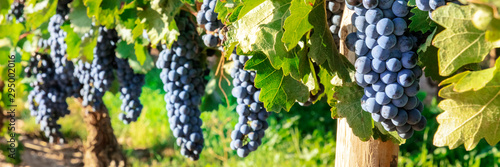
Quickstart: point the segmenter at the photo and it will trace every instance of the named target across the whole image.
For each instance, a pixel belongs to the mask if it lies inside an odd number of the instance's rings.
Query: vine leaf
[[[25,13],[27,24],[25,25],[31,25],[30,29],[35,29],[42,25],[44,23],[48,21],[56,12],[57,5],[57,1],[53,0],[44,0],[39,2],[35,3],[37,4],[32,4],[36,1],[32,1],[33,3],[28,6],[25,7],[28,8],[32,8],[33,10],[34,11],[29,11]]]
[[[83,35],[91,30],[92,20],[88,17],[87,16],[87,8],[82,4],[84,3],[80,0],[76,0],[72,2],[72,11],[68,14],[68,19],[71,23],[71,27],[73,32],[77,34],[80,37],[84,36]]]
[[[290,4],[285,1],[272,2],[268,0],[263,2],[251,10],[250,10],[236,22],[230,25],[227,37],[229,42],[233,45],[238,45],[238,48],[244,53],[251,53],[257,51],[264,53],[268,58],[271,64],[275,69],[279,70],[281,69],[285,76],[291,74],[295,79],[300,80],[305,72],[301,71],[303,64],[299,63],[304,61],[300,53],[296,54],[303,48],[294,48],[295,50],[288,52],[284,44],[281,40],[284,35],[284,32],[282,28],[285,18],[290,14],[289,10]],[[242,10],[246,10],[244,7]]]
[[[485,31],[477,30],[472,24],[471,20],[473,12],[472,8],[469,6],[461,6],[451,3],[446,6],[441,7],[434,11],[432,15],[436,22],[446,28],[446,29],[437,35],[436,36],[433,42],[436,47],[439,48],[438,56],[439,64],[439,71],[440,75],[447,76],[451,74],[464,65],[468,64],[481,62],[487,55],[493,47],[493,44],[485,40]]]
[[[308,20],[309,13],[313,8],[312,4],[314,3],[314,0],[292,0],[290,8],[290,16],[285,19],[284,28],[284,33],[281,39],[285,44],[288,50],[293,49],[298,43],[305,33],[309,32],[313,27]]]
[[[76,58],[80,55],[80,45],[82,40],[81,39],[73,30],[69,24],[63,24],[65,25],[61,26],[61,29],[67,33],[67,35],[65,39],[64,39],[66,43],[67,47],[67,50],[66,50],[68,57],[69,60]]]
[[[135,24],[143,24],[144,28],[146,31],[150,40],[154,44],[161,42],[159,41],[165,42],[170,46],[176,39],[179,34],[174,18],[175,14],[180,10],[180,8],[183,4],[179,1],[168,1],[167,8],[165,9],[161,8],[159,3],[153,3],[144,7],[142,11],[138,11],[137,15],[139,19]]]
[[[475,91],[482,89],[487,83],[491,81],[497,72],[500,68],[500,59],[497,59],[497,61],[495,65],[495,67],[483,70],[477,71],[466,71],[455,75],[441,82],[440,85],[454,84],[453,89],[456,92],[463,92],[472,90]]]
[[[463,92],[456,92],[454,89],[457,83],[453,83],[441,89],[439,93],[440,96],[447,99],[440,102],[438,106],[445,111],[437,117],[437,122],[440,124],[434,138],[434,145],[439,146],[447,146],[453,149],[463,144],[467,150],[473,149],[483,137],[491,145],[495,145],[500,139],[500,114],[499,110],[500,102],[500,75],[497,73],[490,82],[483,87],[483,88],[476,91],[471,90]]]
[[[305,85],[289,76],[285,76],[282,70],[278,70],[272,67],[268,58],[264,54],[257,53],[252,56],[246,63],[245,69],[250,70],[256,70],[257,74],[255,78],[255,86],[261,89],[259,99],[264,103],[264,107],[269,111],[273,111],[278,112],[282,109],[289,111],[291,107],[292,107],[296,100],[304,102],[308,99],[309,95],[309,90]]]
[[[438,54],[438,50],[437,48],[433,46],[429,46],[426,50],[425,52],[419,52],[419,61],[422,62],[422,65],[425,76],[430,77],[432,80],[437,81],[441,81],[445,79],[445,77],[441,76],[439,73],[438,58],[436,55]]]
[[[128,45],[126,41],[121,41],[117,43],[116,54],[117,58],[128,59],[129,63],[134,70],[136,72],[141,73],[145,73],[153,68],[154,68],[154,61],[145,49],[145,48],[139,41],[135,43],[129,44]]]
[[[310,38],[310,50],[308,56],[314,60],[318,64],[322,66],[330,72],[335,73],[343,80],[350,81],[349,72],[348,70],[353,68],[352,64],[348,61],[346,57],[342,56],[338,51],[326,21],[325,4],[324,0],[316,0],[316,2],[313,9],[309,15],[309,19],[310,23],[314,26],[314,31]]]
[[[253,51],[260,51],[270,58],[269,59],[274,68],[280,69],[283,63],[282,61],[288,57],[292,57],[287,52],[284,43],[280,40],[283,35],[282,24],[284,20],[289,14],[288,9],[291,4],[286,4],[274,3],[268,0],[263,2],[256,7],[249,11],[229,27],[228,40],[239,44],[238,47],[244,53],[250,53]]]
[[[361,107],[361,99],[364,93],[363,89],[354,82],[349,82],[334,88],[334,97],[337,101],[335,105],[331,109],[333,113],[337,113],[339,117],[347,118],[346,119],[353,132],[360,140],[365,141],[369,140],[373,134],[374,121],[373,121],[370,113],[364,111]]]
[[[423,33],[425,33],[431,30],[435,27],[436,27],[436,23],[430,19],[429,15],[427,11],[423,11],[419,9],[416,7],[414,7],[411,11],[414,15],[410,17],[411,22],[408,27],[411,31],[417,32],[419,31]]]
[[[336,101],[336,99],[334,99],[334,95],[335,91],[334,90],[334,86],[331,81],[333,77],[326,69],[322,68],[320,68],[318,75],[320,79],[320,83],[324,85],[324,90],[325,88],[324,94],[319,96],[318,100],[324,96],[326,96],[328,104],[334,104]],[[332,118],[334,118],[334,119],[338,117],[338,114],[333,112],[332,113]]]

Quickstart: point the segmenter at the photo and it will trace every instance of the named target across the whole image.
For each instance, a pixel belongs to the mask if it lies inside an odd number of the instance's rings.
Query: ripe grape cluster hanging
[[[56,123],[58,119],[70,113],[70,112],[67,108],[66,97],[64,94],[63,86],[62,88],[55,79],[56,75],[56,67],[48,55],[37,53],[30,58],[29,64],[25,69],[26,77],[34,77],[35,81],[31,82],[30,85],[34,89],[29,93],[28,98],[29,108],[31,112],[31,115],[36,117],[36,123],[40,125],[41,131],[45,133],[45,136],[49,138],[49,143],[63,143],[64,140],[60,131],[61,126]]]
[[[352,33],[347,36],[346,42],[350,49],[354,51],[357,57],[355,64],[356,71],[355,78],[357,83],[364,88],[364,95],[362,99],[362,109],[370,113],[375,122],[380,122],[387,131],[397,131],[400,137],[407,139],[411,137],[415,130],[420,131],[425,127],[426,119],[421,114],[423,106],[416,96],[419,90],[419,79],[422,74],[422,69],[417,65],[418,59],[417,54],[411,50],[416,50],[417,44],[417,38],[407,31],[408,23],[407,17],[410,9],[407,5],[407,0],[364,0],[349,4],[354,6],[355,12],[352,17],[353,23],[357,30],[357,33]]]
[[[190,14],[186,12],[182,12],[175,18],[180,34],[177,41],[173,43],[172,47],[161,51],[156,66],[162,70],[160,77],[164,85],[164,89],[167,93],[164,99],[167,104],[166,107],[168,113],[170,128],[177,139],[176,144],[181,147],[181,154],[193,160],[198,160],[204,145],[204,139],[201,127],[203,122],[200,118],[201,112],[198,107],[201,103],[201,99],[205,92],[205,86],[207,82],[205,78],[205,69],[201,61],[203,58],[200,52],[200,48],[197,42],[198,37],[195,25],[189,21]]]
[[[232,82],[234,86],[232,90],[232,95],[237,98],[237,104],[236,110],[239,116],[238,122],[235,126],[231,134],[232,141],[230,146],[233,150],[237,150],[238,157],[246,157],[251,152],[256,150],[262,143],[262,139],[265,135],[265,131],[269,125],[266,119],[270,116],[259,99],[260,90],[254,86],[254,80],[256,75],[256,71],[250,71],[244,70],[245,63],[250,58],[247,56],[241,56],[234,53],[230,55],[234,65],[230,73],[233,78]]]
[[[9,11],[8,10],[7,19],[8,21],[12,21],[14,17],[15,19],[16,17],[16,21],[20,23],[23,23],[25,21],[24,14],[24,1],[19,1],[15,0],[11,5],[11,7]]]
[[[218,18],[217,20],[218,15],[215,11],[215,7],[217,2],[217,0],[205,0],[201,6],[200,10],[198,11],[197,18],[197,22],[200,26],[204,25],[205,29],[211,33],[204,34],[202,37],[204,44],[209,47],[216,47],[218,44],[223,38],[224,37],[221,31],[221,28],[225,26],[224,25]]]
[[[329,29],[333,36],[336,45],[338,48],[340,39],[339,32],[340,29],[343,12],[344,6],[344,0],[329,0],[326,2],[327,12],[327,19],[329,27]]]
[[[104,94],[111,86],[112,81],[114,80],[113,69],[113,64],[115,59],[115,55],[116,43],[118,40],[117,32],[113,29],[108,29],[102,25],[99,29],[96,48],[95,46],[94,51],[94,58],[91,63],[89,68],[79,66],[79,71],[74,74],[79,77],[83,86],[80,92],[83,98],[82,106],[92,106],[96,110],[100,109],[103,104],[102,98]],[[90,77],[80,77],[86,75]]]

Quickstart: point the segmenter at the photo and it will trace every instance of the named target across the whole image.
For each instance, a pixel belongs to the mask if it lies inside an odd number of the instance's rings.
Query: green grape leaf
[[[337,112],[338,116],[346,119],[353,132],[360,140],[365,141],[369,140],[373,134],[374,121],[373,121],[370,113],[364,111],[361,107],[361,99],[364,93],[363,89],[354,82],[349,82],[339,86],[335,87],[334,90],[335,92],[334,97],[337,101],[335,106],[332,106],[332,112]]]
[[[436,47],[439,48],[438,56],[439,64],[439,71],[440,75],[447,76],[451,74],[464,65],[468,64],[481,62],[488,54],[493,47],[491,42],[486,41],[485,36],[485,31],[477,30],[472,24],[471,17],[472,19],[473,9],[469,6],[461,6],[451,3],[450,4],[439,8],[432,13],[433,17],[438,24],[442,25],[446,29],[440,33],[436,35],[433,42]]]
[[[43,23],[48,21],[56,12],[57,5],[57,1],[53,0],[45,0],[38,2],[35,1],[37,0],[29,0],[31,1],[29,6],[25,6],[25,9],[26,13],[24,13],[24,14],[26,18],[26,25],[30,25],[29,29],[35,29],[42,25]]]
[[[137,60],[140,64],[140,65],[144,65],[144,63],[146,59],[147,55],[148,57],[148,52],[146,48],[141,43],[137,42],[136,42],[134,46],[135,53]]]
[[[0,39],[7,38],[11,41],[11,46],[16,46],[19,40],[20,40],[19,38],[22,32],[25,30],[23,25],[19,23],[14,23],[10,24],[0,24],[0,32],[3,32],[1,33],[0,34]],[[0,43],[2,42],[1,40]],[[0,46],[2,45],[1,43]]]
[[[284,56],[293,57],[288,55],[284,43],[280,40],[283,35],[282,24],[285,18],[289,15],[288,11],[290,4],[283,4],[276,2],[274,3],[269,0],[264,2],[250,11],[236,22],[230,25],[227,37],[230,43],[238,43],[238,48],[242,50],[243,53],[250,53],[253,51],[260,51],[269,57],[273,66],[278,70],[283,62],[275,62]]]
[[[301,57],[303,51],[300,50],[305,46],[303,44],[301,48],[295,48],[295,50],[288,52],[284,44],[281,40],[283,36],[284,32],[282,28],[285,19],[289,14],[290,3],[286,3],[282,1],[277,2],[265,1],[254,9],[249,11],[239,20],[230,26],[227,37],[231,44],[230,46],[238,45],[238,48],[244,53],[250,53],[256,51],[263,52],[268,58],[272,66],[276,69],[282,69],[285,76],[291,74],[295,79],[300,80],[304,76],[305,72],[301,71],[304,67],[308,68],[307,65],[302,64],[307,57]],[[230,51],[226,51],[227,54]]]
[[[101,4],[103,0],[83,0],[84,4],[87,8],[87,13],[89,18],[92,18],[94,16],[98,16],[99,14],[100,8],[100,4]],[[56,2],[55,4],[57,4]]]
[[[425,76],[429,77],[433,80],[439,82],[446,78],[444,77],[439,74],[438,61],[438,56],[436,56],[438,53],[438,48],[434,47],[435,46],[431,46],[427,48],[425,52],[419,52],[419,60],[423,66],[422,66]]]
[[[333,38],[326,22],[325,3],[323,0],[317,0],[315,5],[313,9],[309,15],[309,19],[310,23],[314,26],[314,33],[311,34],[309,46],[310,45],[309,57],[313,59],[316,63],[324,67],[331,73],[335,73],[336,72],[339,77],[347,81],[350,81],[349,73],[348,70],[353,68],[352,64],[343,56],[339,53],[335,44]]]
[[[10,6],[9,1],[0,1],[0,14],[3,15],[7,13],[7,12],[10,8]],[[33,3],[33,1],[27,0],[29,1],[25,2],[26,7],[28,4],[26,3],[30,2]],[[0,97],[1,99],[1,95]]]
[[[167,4],[159,4],[153,3],[149,6],[146,5],[142,10],[138,11],[137,15],[140,23],[144,24],[144,28],[147,32],[148,36],[152,43],[156,44],[161,41],[168,44],[170,46],[176,39],[179,34],[174,18],[175,14],[177,14],[183,4],[181,1],[168,1]],[[166,8],[162,8],[161,5],[166,5]],[[137,25],[139,23],[136,21]]]
[[[435,36],[436,32],[438,32],[438,27],[434,27],[431,34],[428,35],[425,42],[421,44],[420,45],[418,48],[417,52],[419,53],[426,52],[428,47],[430,47],[432,45],[432,41]]]
[[[115,29],[122,40],[128,43],[134,43],[135,41],[134,37],[133,39],[132,29],[128,29],[128,28],[121,24],[118,24],[115,28]]]
[[[331,81],[333,77],[327,70],[321,67],[320,66],[320,70],[318,74],[320,82],[320,83],[324,85],[324,90],[325,88],[324,94],[319,97],[318,99],[322,98],[322,97],[326,96],[328,104],[332,104],[336,102],[336,100],[334,97],[334,92],[335,94],[334,87],[334,86]],[[334,118],[334,119],[338,117],[338,115],[337,113],[332,111],[332,118]]]
[[[420,31],[420,32],[425,33],[431,30],[435,27],[436,27],[436,23],[430,19],[429,14],[427,11],[423,11],[419,9],[416,7],[414,7],[410,12],[414,14],[414,15],[410,17],[411,22],[408,27],[411,31],[417,32]]]
[[[226,25],[237,20],[240,12],[239,12],[243,6],[239,3],[243,1],[235,0],[227,0],[225,1],[219,1],[216,3],[215,12],[218,13],[218,19],[222,21]],[[256,1],[251,1],[254,2]]]
[[[97,36],[93,36],[95,37],[90,38],[90,40],[82,42],[80,46],[81,50],[80,53],[81,53],[83,57],[85,57],[88,62],[91,62],[93,60],[94,54],[93,56],[94,52],[93,51],[97,44]]]
[[[121,41],[117,43],[116,53],[116,57],[124,59],[128,59],[129,63],[132,68],[137,73],[142,73],[144,74],[151,70],[154,66],[154,61],[148,53],[144,46],[138,41],[137,43],[132,44],[128,44],[124,41]]]
[[[416,0],[408,0],[408,4],[407,2],[408,6],[412,7],[416,6]]]
[[[261,53],[257,53],[252,56],[246,63],[245,69],[250,70],[255,70],[257,74],[255,78],[255,86],[261,89],[259,99],[264,103],[264,107],[269,111],[279,112],[282,109],[289,111],[291,107],[292,107],[296,100],[301,102],[305,102],[309,96],[309,90],[305,85],[289,76],[285,76],[282,70],[278,70],[272,67],[267,57]]]
[[[80,45],[82,42],[81,38],[75,33],[69,24],[65,24],[61,26],[61,29],[67,33],[65,40],[67,47],[66,52],[68,56],[67,58],[70,60],[74,58],[75,58],[79,57],[80,49]]]
[[[71,27],[73,32],[75,33],[80,37],[81,37],[86,33],[88,33],[91,29],[92,21],[93,20],[88,17],[87,13],[87,9],[84,5],[82,1],[83,0],[75,0],[71,3],[72,7],[72,11],[68,14],[68,19],[71,23]]]
[[[439,107],[445,111],[436,117],[437,121],[440,124],[434,138],[433,145],[440,146],[447,146],[452,149],[464,144],[466,150],[470,150],[474,148],[483,137],[490,145],[494,145],[500,141],[500,114],[499,110],[500,102],[500,75],[497,73],[490,82],[481,89],[474,91],[457,92],[454,90],[455,84],[451,84],[441,89],[439,95],[446,99],[439,103]]]
[[[313,27],[308,20],[309,13],[313,8],[314,0],[292,0],[290,8],[290,15],[285,20],[283,28],[284,29],[284,33],[281,39],[287,48],[288,51],[294,48],[305,33],[309,32]]]
[[[236,18],[241,18],[249,12],[253,10],[258,6],[261,6],[262,3],[266,1],[267,0],[243,0],[239,3],[243,5],[241,9],[238,14],[238,17]]]
[[[130,57],[130,56],[135,54],[135,44],[127,44],[127,42],[125,41],[119,41],[117,44],[116,52],[116,56],[119,58],[125,59]]]

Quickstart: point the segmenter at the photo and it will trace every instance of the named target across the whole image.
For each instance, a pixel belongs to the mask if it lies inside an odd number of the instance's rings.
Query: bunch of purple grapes
[[[234,88],[232,90],[232,95],[237,98],[238,107],[237,105],[236,110],[239,116],[239,120],[231,134],[232,141],[230,146],[233,150],[237,150],[238,157],[246,157],[251,152],[256,150],[262,143],[262,139],[265,135],[265,131],[269,125],[266,120],[269,116],[269,114],[264,107],[262,102],[259,100],[260,90],[254,86],[254,80],[256,75],[256,71],[250,71],[244,70],[244,66],[249,57],[247,56],[242,56],[232,53],[231,57],[235,66],[231,70],[231,75],[233,79]]]
[[[220,30],[224,25],[221,21],[217,19],[218,15],[215,11],[214,12],[217,1],[218,0],[204,0],[199,11],[198,10],[197,19],[197,23],[200,25],[204,25],[206,30],[212,32],[214,32],[214,34],[204,34],[202,37],[204,44],[209,47],[216,47],[218,44],[221,39],[222,41],[223,35]]]
[[[419,90],[419,79],[422,74],[422,70],[417,64],[418,60],[418,56],[414,51],[417,47],[417,38],[410,34],[407,28],[408,24],[409,7],[406,0],[363,0],[362,2],[358,1],[347,1],[347,3],[352,2],[358,2],[349,4],[353,6],[355,12],[352,17],[357,32],[349,34],[346,39],[346,44],[348,48],[356,53],[357,59],[355,63],[356,72],[355,77],[357,83],[364,88],[364,95],[361,100],[363,110],[370,113],[375,122],[380,122],[386,131],[397,131],[400,137],[407,139],[411,137],[415,130],[419,131],[424,129],[426,124],[426,118],[422,116],[423,104],[416,96]]]
[[[341,24],[341,21],[343,13],[344,4],[344,0],[329,0],[326,2],[327,8],[327,16],[329,28],[332,34],[337,47],[339,46],[339,41],[340,39],[339,32]]]
[[[35,55],[31,57],[29,65],[25,69],[26,77],[33,77],[36,79],[29,85],[34,88],[29,92],[28,99],[29,107],[32,116],[36,116],[36,123],[40,125],[40,129],[44,132],[46,137],[48,137],[50,143],[64,143],[64,140],[60,131],[61,126],[56,123],[58,119],[70,113],[71,112],[67,109],[66,96],[64,94],[63,87],[60,86],[55,78],[56,74],[56,68],[53,62],[49,56],[45,54],[36,53]]]
[[[23,13],[24,15],[24,3],[23,1],[19,1],[15,0],[11,5],[11,7],[9,11],[8,10],[7,19],[8,21],[12,21],[14,17],[15,19],[16,17],[16,21],[20,23],[23,23],[25,20]]]
[[[156,63],[157,68],[162,69],[160,77],[164,85],[164,89],[167,93],[164,98],[169,119],[170,128],[173,132],[177,145],[181,147],[181,154],[193,160],[198,160],[203,149],[204,143],[204,139],[201,126],[204,123],[200,117],[201,113],[199,109],[202,97],[204,94],[207,81],[204,77],[206,72],[201,61],[202,59],[197,41],[198,37],[195,25],[189,19],[190,14],[186,12],[181,12],[175,19],[179,29],[180,34],[176,42],[172,44],[171,48],[166,48],[160,52],[158,61]]]

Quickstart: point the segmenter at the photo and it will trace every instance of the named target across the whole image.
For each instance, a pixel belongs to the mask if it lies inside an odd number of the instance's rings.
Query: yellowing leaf
[[[433,42],[436,47],[439,48],[438,57],[440,75],[447,76],[451,74],[464,65],[474,63],[481,62],[487,55],[493,47],[491,42],[486,41],[485,36],[485,31],[477,30],[472,24],[471,18],[474,11],[470,6],[461,6],[451,3],[450,4],[439,8],[433,12],[433,17],[436,22],[446,28],[446,29],[437,35],[436,36]]]
[[[492,80],[495,75],[500,69],[499,70],[500,64],[500,59],[497,59],[497,61],[495,65],[495,67],[483,70],[477,71],[466,71],[458,74],[454,76],[442,81],[443,82],[439,85],[454,84],[453,90],[457,92],[463,92],[467,91],[472,90],[476,91],[483,88],[486,84]]]
[[[496,75],[485,87],[477,91],[456,92],[453,90],[454,84],[444,87],[439,93],[440,97],[447,98],[439,103],[439,107],[445,111],[437,117],[437,122],[440,124],[434,138],[434,145],[439,146],[447,146],[453,149],[463,144],[468,151],[474,148],[483,137],[490,145],[494,145],[500,141],[500,80],[500,76]]]

